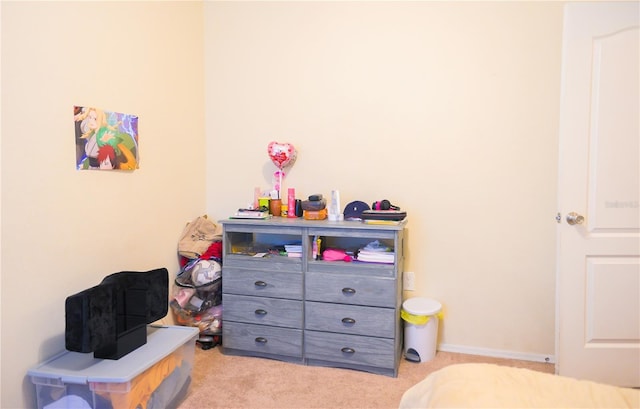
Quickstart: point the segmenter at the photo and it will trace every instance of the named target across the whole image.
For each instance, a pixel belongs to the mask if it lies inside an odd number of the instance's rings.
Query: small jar
[[[282,206],[282,200],[280,199],[271,199],[269,203],[269,207],[271,215],[276,216],[281,216]]]

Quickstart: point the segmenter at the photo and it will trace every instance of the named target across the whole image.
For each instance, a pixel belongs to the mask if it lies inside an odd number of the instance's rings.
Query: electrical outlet
[[[406,291],[415,291],[415,273],[413,272],[404,272],[403,279],[403,289]]]

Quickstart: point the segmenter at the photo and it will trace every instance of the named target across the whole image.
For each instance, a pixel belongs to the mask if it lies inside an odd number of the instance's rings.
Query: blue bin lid
[[[66,351],[35,367],[27,370],[32,379],[39,378],[55,379],[65,383],[84,384],[91,382],[101,382],[122,383],[130,381],[143,372],[180,347],[188,342],[194,342],[199,332],[198,328],[178,326],[148,326],[147,343],[118,360],[100,359],[95,359],[92,353],[81,353]]]

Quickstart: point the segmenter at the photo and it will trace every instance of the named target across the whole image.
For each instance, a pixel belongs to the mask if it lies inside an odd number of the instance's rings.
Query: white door
[[[640,105],[639,2],[567,3],[564,20],[560,137],[557,293],[556,373],[563,375],[623,386],[640,386]]]

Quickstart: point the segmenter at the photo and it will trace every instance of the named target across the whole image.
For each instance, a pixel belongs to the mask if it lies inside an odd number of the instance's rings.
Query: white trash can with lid
[[[406,299],[402,305],[401,316],[405,322],[404,339],[404,355],[407,360],[424,363],[433,359],[436,353],[437,336],[439,317],[442,307],[441,303],[432,299],[417,297]]]

